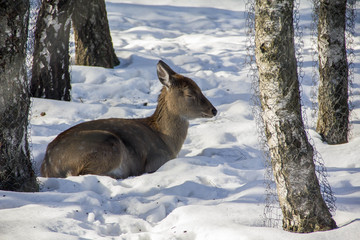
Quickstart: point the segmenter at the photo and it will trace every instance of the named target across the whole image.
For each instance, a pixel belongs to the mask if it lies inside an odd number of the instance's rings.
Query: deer
[[[48,144],[41,167],[41,176],[48,177],[65,178],[71,176],[87,175],[88,174],[108,176],[117,179],[122,179],[132,176],[136,176],[146,173],[153,173],[168,161],[177,157],[186,138],[190,120],[197,118],[211,118],[217,115],[217,110],[203,94],[198,85],[191,79],[175,72],[165,63],[161,59],[157,64],[157,76],[163,86],[158,97],[157,106],[153,114],[149,117],[129,119],[123,118],[114,118],[93,120],[81,123],[70,128],[59,134],[53,141]]]

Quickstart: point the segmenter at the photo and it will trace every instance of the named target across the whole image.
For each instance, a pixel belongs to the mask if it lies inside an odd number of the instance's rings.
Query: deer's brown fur
[[[200,89],[193,80],[176,73],[167,65],[159,60],[157,71],[160,82],[164,85],[159,96],[156,110],[151,117],[136,119],[124,119],[116,118],[95,120],[79,124],[61,133],[48,145],[41,169],[42,176],[49,177],[63,177],[88,174],[106,175],[116,178],[125,178],[129,176],[139,175],[146,172],[154,172],[167,161],[176,157],[180,150],[186,137],[190,119],[201,117],[212,117],[216,115],[217,111],[209,101],[202,93]]]

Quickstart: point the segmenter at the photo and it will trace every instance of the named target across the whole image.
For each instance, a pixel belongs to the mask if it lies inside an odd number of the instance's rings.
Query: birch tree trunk
[[[264,126],[272,164],[280,205],[283,215],[283,228],[288,231],[299,232],[309,232],[333,229],[336,225],[321,195],[319,183],[315,173],[315,166],[313,160],[313,149],[308,141],[302,120],[299,86],[294,46],[293,11],[293,0],[256,0],[255,13],[255,23],[256,61],[259,72],[259,78],[260,100],[262,105]]]
[[[75,44],[76,48],[75,53],[75,63],[78,65],[95,66],[99,66],[107,68],[112,68],[120,63],[114,52],[107,16],[106,8],[104,0],[77,0],[75,4],[75,10],[72,18],[75,37]]]
[[[349,118],[348,95],[348,67],[346,53],[345,31],[346,21],[346,0],[320,0],[319,14],[318,33],[319,70],[320,79],[318,99],[319,105],[319,109],[317,125],[317,132],[322,136],[323,140],[330,144],[339,144],[348,142],[348,126]]]
[[[54,0],[50,1],[43,1],[40,9],[36,25],[32,72],[31,87],[32,96],[37,97],[44,97],[44,98],[70,101],[70,91],[71,87],[70,83],[69,62],[69,36],[71,24],[71,18],[73,2],[72,0]]]
[[[37,191],[38,189],[35,175],[31,165],[27,135],[28,115],[30,103],[30,99],[28,89],[26,67],[26,47],[29,13],[29,0],[12,0],[10,1],[1,1],[0,4],[0,101],[0,189],[14,191]]]

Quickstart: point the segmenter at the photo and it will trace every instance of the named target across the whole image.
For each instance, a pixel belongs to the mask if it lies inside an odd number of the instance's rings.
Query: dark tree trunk
[[[330,144],[339,144],[348,142],[349,109],[348,104],[348,67],[346,53],[345,31],[346,21],[346,0],[320,0],[319,14],[318,35],[319,69],[320,80],[318,100],[319,102],[319,109],[317,127],[317,132],[322,136],[323,140]]]
[[[29,13],[29,0],[9,0],[0,2],[0,101],[0,189],[14,191],[37,191],[38,187],[30,159],[29,149],[27,139],[28,112],[29,112],[30,99],[28,89],[26,67],[26,47]]]
[[[77,65],[95,66],[99,66],[107,68],[112,68],[120,63],[115,54],[110,33],[105,4],[104,0],[77,0],[75,4],[75,10],[72,18],[75,37],[75,43],[76,49],[75,56]]]
[[[255,24],[256,60],[259,72],[259,79],[260,99],[263,111],[263,118],[268,145],[281,209],[283,214],[283,228],[288,231],[299,232],[309,232],[333,229],[336,225],[321,195],[319,183],[315,173],[315,166],[313,160],[313,149],[307,138],[302,119],[298,78],[297,73],[297,65],[295,56],[293,20],[293,0],[256,0],[255,15]]]
[[[31,90],[32,96],[53,99],[70,101],[70,91],[71,87],[70,83],[69,62],[69,36],[71,24],[71,18],[73,2],[72,0],[54,0],[52,1],[43,1],[38,15],[38,19],[36,24],[35,37],[35,42],[31,84]]]

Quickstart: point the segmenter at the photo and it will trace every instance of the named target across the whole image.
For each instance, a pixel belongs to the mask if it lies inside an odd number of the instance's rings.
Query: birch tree
[[[79,65],[94,66],[98,66],[108,68],[112,68],[120,63],[114,52],[107,16],[106,8],[104,0],[77,0],[75,3],[75,10],[73,16],[72,15],[75,40],[75,64]]]
[[[31,92],[33,97],[43,97],[45,98],[70,101],[70,88],[71,90],[69,67],[69,44],[71,21],[71,17],[73,5],[72,0],[54,0],[50,1],[43,1],[38,16],[35,32],[35,36],[32,73],[31,86]]]
[[[318,31],[319,73],[320,78],[318,99],[319,105],[319,109],[317,125],[317,132],[322,136],[323,140],[330,144],[339,144],[348,142],[349,113],[348,100],[348,67],[346,53],[345,31],[346,21],[346,0],[320,0],[319,14]]]
[[[111,68],[120,63],[115,54],[112,43],[104,0],[57,0],[47,1],[43,0],[41,6],[36,24],[32,74],[31,89],[32,96],[53,99],[70,101],[70,94],[71,86],[69,68],[69,46],[71,22],[73,22],[75,38],[75,63],[79,65],[96,66]]]
[[[38,188],[35,176],[30,159],[29,148],[27,140],[27,130],[30,99],[28,89],[26,67],[26,46],[29,15],[29,0],[12,0],[10,1],[1,1],[0,4],[0,99],[0,189],[14,191],[36,191]]]
[[[336,225],[321,195],[319,183],[315,173],[315,166],[313,160],[314,151],[308,141],[302,120],[301,106],[294,45],[293,12],[293,0],[256,0],[255,13],[255,48],[256,61],[259,73],[259,79],[260,99],[262,107],[265,131],[280,205],[283,215],[283,228],[288,231],[299,232],[309,232],[333,229]]]

